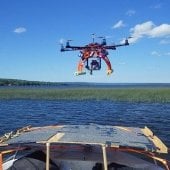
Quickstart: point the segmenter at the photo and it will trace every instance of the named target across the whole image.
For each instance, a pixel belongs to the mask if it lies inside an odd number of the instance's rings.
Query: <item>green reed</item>
[[[0,99],[37,99],[58,100],[106,100],[119,101],[140,102],[159,102],[163,103],[166,102],[170,103],[170,88],[117,88],[119,89],[111,88],[107,89],[99,88],[74,88],[62,89],[40,88],[36,88],[32,89],[28,88],[0,88]]]

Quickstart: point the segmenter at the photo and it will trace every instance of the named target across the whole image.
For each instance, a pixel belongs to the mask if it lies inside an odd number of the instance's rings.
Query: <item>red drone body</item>
[[[101,68],[101,60],[104,60],[107,66],[107,75],[110,75],[113,71],[110,61],[108,57],[108,50],[116,50],[116,47],[124,46],[129,45],[128,39],[127,38],[123,44],[113,45],[107,45],[106,40],[107,39],[103,38],[101,43],[95,43],[93,38],[93,43],[83,46],[71,46],[69,42],[71,41],[69,40],[68,40],[65,47],[64,47],[62,43],[61,48],[61,52],[68,51],[72,51],[79,50],[80,52],[79,57],[80,55],[80,60],[78,64],[76,75],[82,75],[87,73],[83,70],[85,69],[89,70],[91,75],[92,75],[94,70],[100,70]]]

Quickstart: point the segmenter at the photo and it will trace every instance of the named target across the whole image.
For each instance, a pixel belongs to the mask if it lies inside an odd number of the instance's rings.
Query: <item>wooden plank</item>
[[[50,158],[50,143],[46,143],[46,170],[49,170]]]
[[[132,132],[133,131],[129,128],[127,127],[117,126],[113,126],[121,130],[128,132]]]
[[[104,145],[102,145],[103,159],[104,166],[104,170],[108,170],[107,163],[107,159],[106,146]]]
[[[3,166],[2,168],[3,163],[2,154],[0,152],[0,170],[3,170]]]
[[[145,136],[151,141],[152,141],[157,149],[156,148],[156,152],[161,153],[168,153],[168,149],[164,143],[156,136],[155,136],[151,130],[147,127],[143,128],[145,129],[141,129]]]
[[[50,141],[50,143],[59,141],[65,134],[66,133],[57,133],[57,134],[51,137],[48,141],[49,143]]]

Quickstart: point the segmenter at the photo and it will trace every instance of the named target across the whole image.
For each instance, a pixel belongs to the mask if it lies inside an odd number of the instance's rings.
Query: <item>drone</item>
[[[78,63],[77,70],[75,74],[76,75],[82,75],[86,74],[85,69],[89,71],[90,71],[91,76],[93,73],[93,71],[97,71],[101,69],[101,60],[102,60],[106,63],[107,67],[107,75],[111,75],[113,72],[112,66],[110,61],[108,57],[108,50],[116,50],[117,47],[126,46],[130,45],[129,44],[128,39],[132,37],[130,37],[125,39],[123,43],[111,45],[107,45],[106,38],[107,37],[97,37],[101,39],[102,39],[101,43],[95,42],[94,39],[94,34],[92,34],[93,36],[93,41],[90,43],[84,46],[74,46],[70,45],[70,41],[73,41],[71,40],[67,40],[65,47],[62,42],[61,47],[61,52],[70,51],[76,51],[76,50],[80,51],[79,54],[80,60]]]

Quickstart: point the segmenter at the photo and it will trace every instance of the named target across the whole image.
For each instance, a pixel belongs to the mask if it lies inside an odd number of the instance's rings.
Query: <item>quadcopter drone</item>
[[[79,63],[78,63],[76,75],[83,75],[87,73],[83,70],[85,69],[89,70],[91,75],[93,74],[93,71],[100,70],[101,68],[101,60],[104,60],[107,66],[107,75],[110,75],[113,71],[110,61],[108,57],[108,50],[116,50],[117,47],[125,46],[129,45],[128,38],[127,39],[126,38],[124,43],[115,45],[107,45],[106,38],[104,37],[97,37],[102,39],[102,42],[100,43],[94,42],[94,36],[93,38],[93,42],[88,44],[89,45],[81,46],[74,46],[70,45],[70,41],[72,40],[67,40],[65,47],[63,46],[65,45],[61,44],[61,52],[70,51],[76,51],[76,50],[80,51],[79,55],[80,59]],[[130,36],[129,38],[131,38]]]

